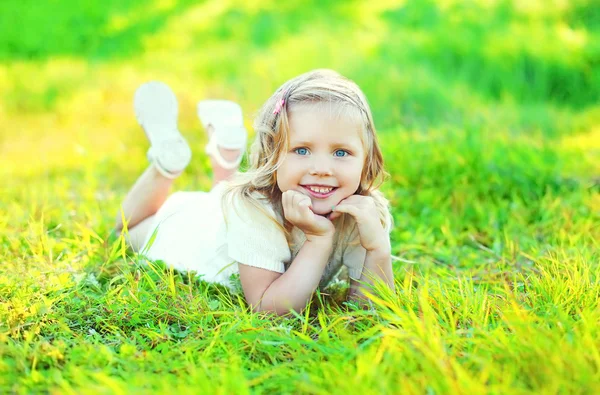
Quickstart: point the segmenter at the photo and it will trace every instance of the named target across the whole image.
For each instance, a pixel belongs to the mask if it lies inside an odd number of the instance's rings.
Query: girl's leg
[[[150,82],[142,85],[137,89],[134,98],[134,105],[137,121],[142,127],[150,142],[150,148],[147,154],[151,164],[139,178],[130,190],[123,201],[121,210],[116,217],[116,231],[120,232],[125,226],[122,220],[125,220],[128,231],[130,245],[136,250],[140,248],[152,223],[152,217],[166,200],[173,182],[181,173],[189,163],[191,158],[191,151],[187,142],[181,135],[177,127],[178,104],[174,94],[167,85],[159,82]]]
[[[227,100],[203,100],[197,103],[197,114],[202,124],[208,135],[208,143],[204,151],[209,155],[213,172],[213,187],[222,181],[227,180],[237,172],[241,159],[246,147],[247,136],[247,132],[244,126],[243,115],[241,107],[237,103]]]
[[[156,225],[154,221],[154,215],[148,217],[140,222],[132,229],[127,232],[126,240],[131,249],[136,252],[140,252],[143,247],[149,232],[153,231]]]
[[[127,194],[122,204],[122,212],[117,213],[116,222],[116,228],[119,232],[123,227],[123,216],[127,222],[127,227],[130,233],[141,221],[155,214],[165,201],[168,195],[174,179],[165,177],[158,171],[154,165],[150,165],[139,178]]]
[[[125,227],[122,220],[124,216],[127,222],[128,236],[127,241],[134,251],[140,251],[153,224],[154,215],[165,201],[169,194],[174,179],[165,177],[151,164],[139,178],[127,194],[122,204],[122,212],[118,213],[116,219],[116,228],[119,232]],[[213,187],[222,181],[231,177],[239,168],[225,169],[216,161],[211,156],[210,159],[213,171]],[[233,162],[242,154],[242,150],[232,150],[219,147],[219,152],[225,160]]]
[[[212,168],[213,172],[213,188],[220,182],[228,179],[238,171],[239,165],[231,169],[224,168],[216,161],[212,155],[209,155]],[[236,161],[241,154],[242,156],[242,150],[236,149],[228,149],[220,147],[217,147],[221,155],[225,161],[232,162]],[[208,135],[211,136],[214,130],[213,126],[209,125],[207,128]]]

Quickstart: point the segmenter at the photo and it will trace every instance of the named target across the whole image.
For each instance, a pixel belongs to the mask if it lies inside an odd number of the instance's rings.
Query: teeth
[[[308,188],[312,191],[318,193],[322,193],[322,194],[331,192],[334,189],[331,187],[315,187],[309,186]]]

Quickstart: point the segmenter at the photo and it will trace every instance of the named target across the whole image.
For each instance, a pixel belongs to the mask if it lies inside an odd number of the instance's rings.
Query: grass
[[[596,393],[600,388],[600,186],[600,131],[599,14],[592,1],[548,2],[475,1],[371,2],[267,2],[109,1],[101,6],[49,1],[40,7],[10,0],[0,4],[0,261],[0,390],[5,393],[251,392],[312,393]],[[193,145],[194,161],[176,185],[181,189],[206,189],[211,184],[203,137],[193,111],[195,102],[204,97],[226,97],[241,102],[249,120],[265,98],[286,79],[315,67],[331,67],[356,80],[370,99],[390,176],[383,190],[392,202],[395,225],[392,236],[397,294],[381,290],[373,295],[373,309],[364,311],[343,302],[346,287],[339,284],[316,296],[306,312],[286,319],[250,313],[240,295],[157,264],[146,264],[125,249],[123,240],[109,236],[122,197],[145,166],[146,142],[133,117],[131,99],[136,86],[149,79],[162,79],[173,87],[180,102],[180,128]]]

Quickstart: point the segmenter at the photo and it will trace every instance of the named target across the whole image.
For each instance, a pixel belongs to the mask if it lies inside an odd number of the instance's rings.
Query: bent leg
[[[228,179],[234,175],[237,171],[238,167],[231,169],[226,169],[221,166],[211,155],[210,160],[212,168],[213,174],[213,188],[220,182]],[[241,150],[231,150],[222,148],[218,148],[223,158],[228,161],[233,161],[237,159],[241,154]]]
[[[157,81],[153,81],[141,85],[134,94],[134,108],[137,120],[150,142],[150,148],[147,153],[151,164],[137,180],[126,196],[116,217],[115,228],[118,233],[126,226],[129,234],[128,242],[135,250],[139,250],[145,238],[150,223],[149,218],[155,214],[165,201],[175,178],[180,175],[191,160],[191,150],[188,144],[179,131],[177,126],[178,106],[177,100],[173,92],[166,84]]]
[[[197,114],[202,125],[208,135],[208,142],[205,148],[205,152],[209,155],[213,173],[213,188],[221,182],[230,178],[237,172],[243,155],[246,148],[247,132],[244,123],[242,109],[239,104],[228,100],[210,100],[200,100],[197,105]]]
[[[131,229],[128,232],[126,240],[128,244],[134,252],[139,252],[143,248],[144,244],[149,232],[153,231],[152,227],[154,223],[154,215],[151,215],[140,222]]]
[[[167,198],[172,184],[174,180],[164,176],[151,164],[139,178],[127,194],[122,204],[122,209],[124,217],[127,222],[127,227],[130,233],[133,231],[136,226],[146,219],[155,214]],[[115,226],[117,231],[122,230],[124,226],[121,211],[118,211],[116,218],[116,222]]]
[[[238,170],[239,166],[231,169],[223,168],[219,163],[213,156],[209,154],[210,161],[213,175],[212,186],[213,188],[222,181],[227,180],[233,176]],[[233,162],[238,159],[241,154],[242,156],[242,150],[236,149],[228,149],[220,147],[216,147],[224,160],[229,162]],[[214,132],[214,128],[211,124],[207,126],[207,131],[209,139]]]

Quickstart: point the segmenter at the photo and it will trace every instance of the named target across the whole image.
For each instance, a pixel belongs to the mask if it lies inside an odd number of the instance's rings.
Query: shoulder
[[[226,224],[229,226],[242,223],[260,225],[264,226],[267,221],[276,226],[281,226],[281,219],[273,205],[268,198],[258,192],[244,193],[235,191],[223,195],[222,206]]]
[[[277,211],[265,196],[256,192],[246,194],[242,193],[236,193],[225,196],[222,203],[223,209],[223,213],[228,241],[230,245],[242,243],[256,246],[263,248],[270,244],[279,248],[288,250],[287,235],[283,222]]]
[[[282,273],[284,269],[284,263],[290,260],[290,251],[286,236],[285,229],[278,219],[276,212],[272,205],[262,194],[252,194],[247,195],[241,194],[226,196],[222,203],[226,226],[226,239],[228,247],[228,255],[232,260],[245,265]]]

